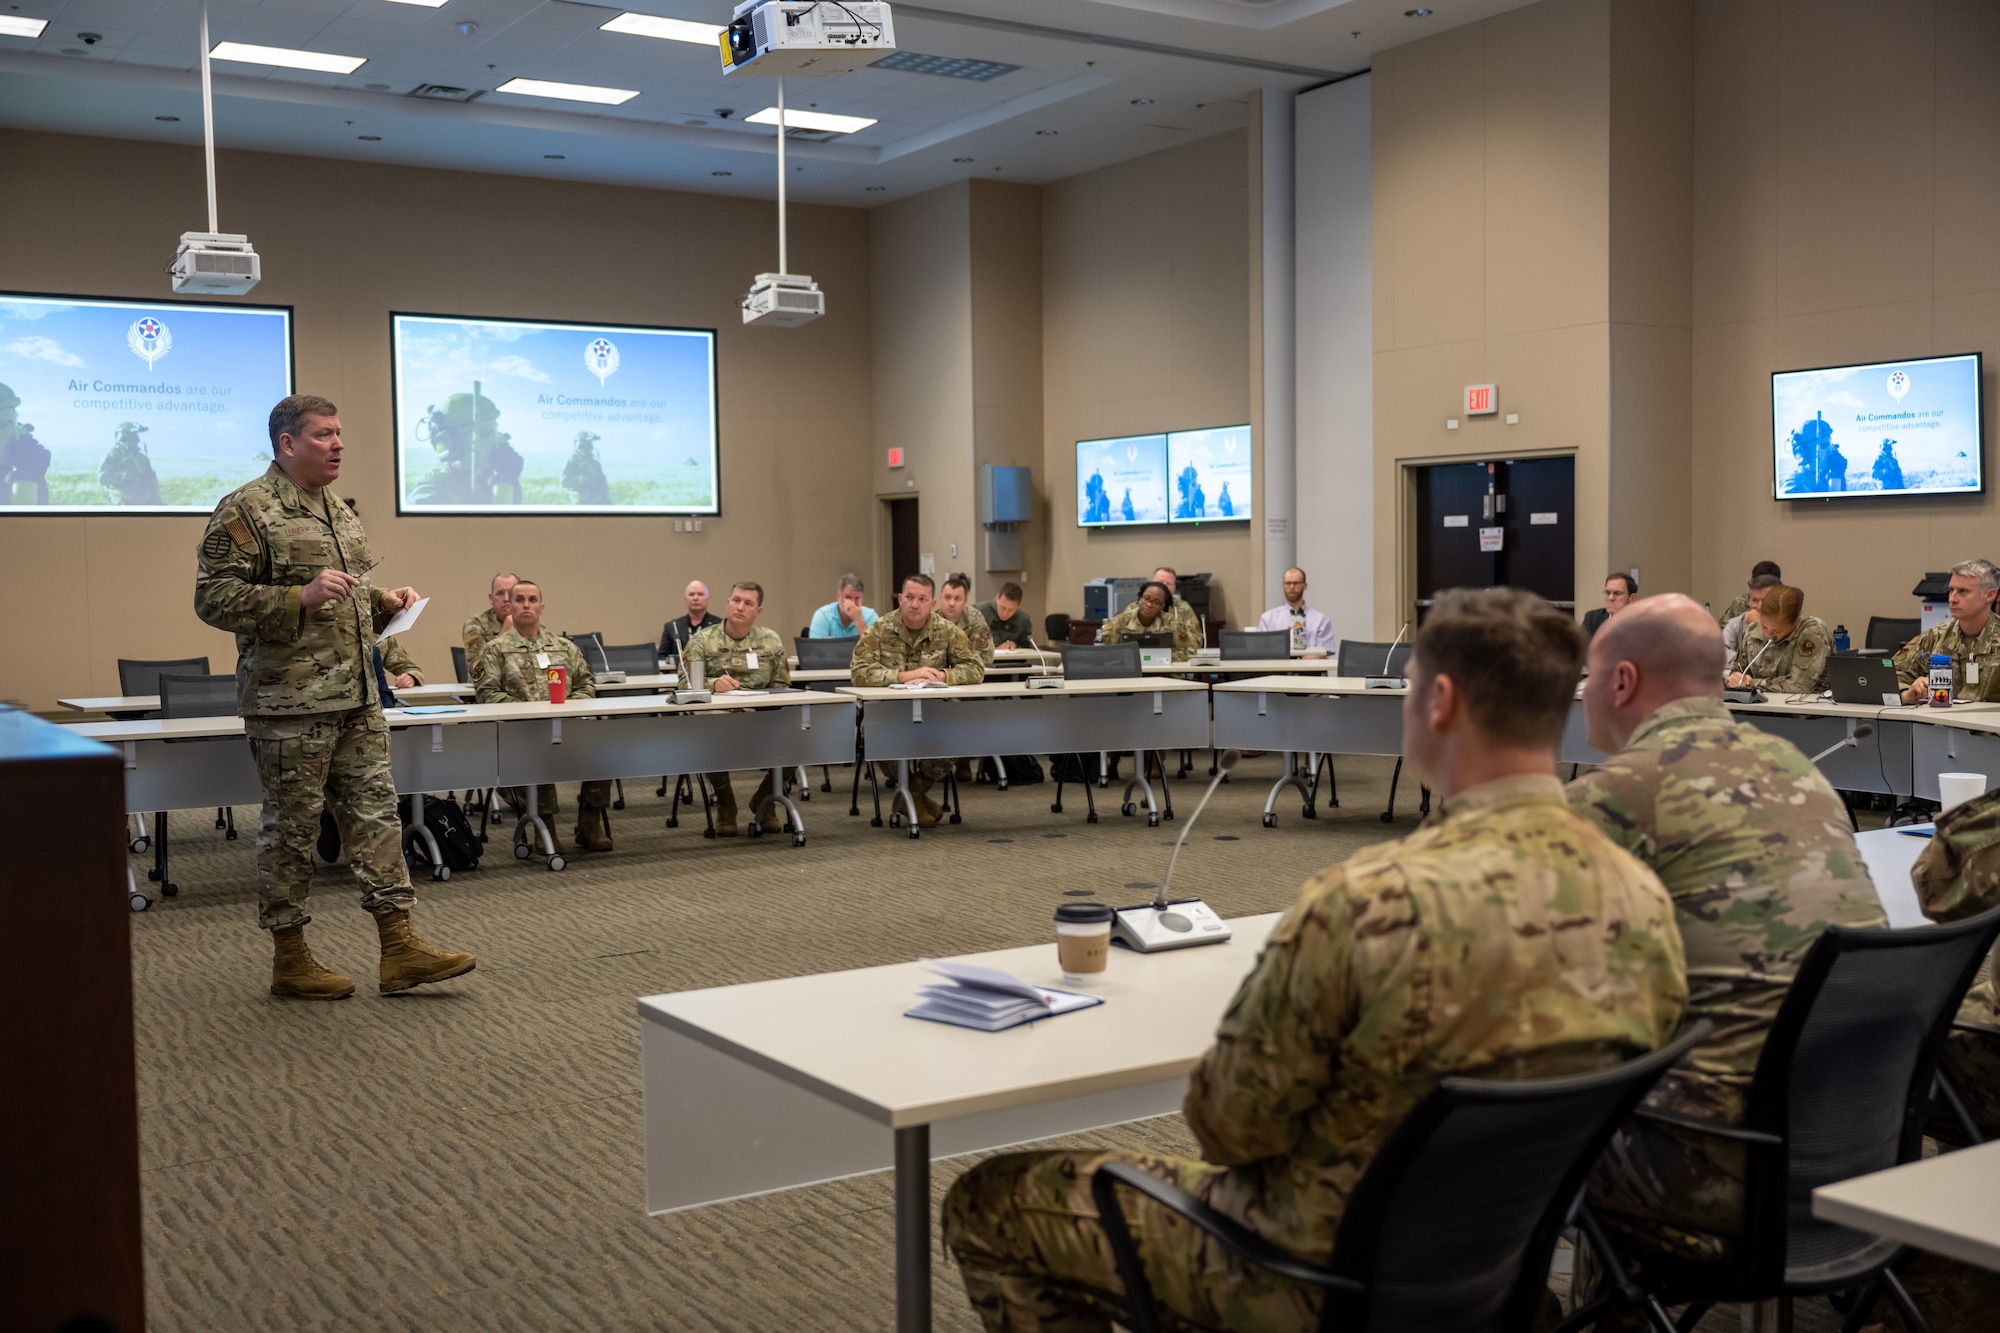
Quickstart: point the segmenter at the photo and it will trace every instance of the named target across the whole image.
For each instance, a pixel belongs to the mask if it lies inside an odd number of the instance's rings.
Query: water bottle
[[[1850,651],[1851,642],[1849,632],[1843,623],[1836,626],[1833,639],[1833,646],[1836,653],[1844,654]]]
[[[1950,656],[1942,653],[1934,653],[1930,656],[1929,677],[1930,705],[1935,708],[1949,708],[1952,704],[1953,682],[1953,671]]]

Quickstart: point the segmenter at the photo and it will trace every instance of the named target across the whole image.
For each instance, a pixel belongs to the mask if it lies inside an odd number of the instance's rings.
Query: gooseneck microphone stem
[[[1239,750],[1231,749],[1223,752],[1218,759],[1218,770],[1194,811],[1183,825],[1175,845],[1165,874],[1157,892],[1153,907],[1162,911],[1168,906],[1170,885],[1178,857],[1189,833],[1211,797],[1228,772],[1236,766],[1241,756]]]
[[[1874,729],[1872,723],[1862,723],[1848,736],[1811,757],[1809,761],[1815,764],[1839,750],[1858,746],[1859,741],[1871,735]]]

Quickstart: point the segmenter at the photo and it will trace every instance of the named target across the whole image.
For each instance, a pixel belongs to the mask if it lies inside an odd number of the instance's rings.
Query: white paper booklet
[[[919,961],[950,983],[920,986],[918,1003],[905,1012],[906,1016],[987,1031],[999,1031],[1024,1023],[1101,1004],[1102,997],[1032,986],[1000,970],[941,960],[924,959]]]

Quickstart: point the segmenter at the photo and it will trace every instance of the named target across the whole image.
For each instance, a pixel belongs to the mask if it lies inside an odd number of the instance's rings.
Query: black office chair
[[[1407,642],[1393,643],[1341,640],[1336,657],[1336,674],[1341,677],[1406,676],[1413,645]],[[1329,786],[1328,806],[1339,807],[1335,770],[1331,753],[1322,755],[1312,777],[1310,803],[1316,800],[1320,769],[1326,770]],[[1383,823],[1393,822],[1395,797],[1404,760],[1399,754],[1393,771],[1387,805],[1380,818]],[[1428,814],[1431,796],[1427,789],[1422,789],[1419,814]]]
[[[1254,659],[1283,659],[1290,657],[1290,631],[1239,631],[1223,629],[1219,633],[1220,654],[1223,661]]]
[[[858,636],[817,638],[802,634],[794,638],[794,648],[799,670],[850,670],[852,656],[859,641]],[[858,784],[860,775],[858,761],[850,801],[850,814],[858,815]],[[837,688],[834,682],[809,682],[803,687],[829,692]],[[833,791],[828,766],[822,765],[822,792]]]
[[[1897,652],[1919,633],[1921,628],[1920,619],[1870,616],[1863,645],[1867,650],[1891,653]]]
[[[207,675],[211,669],[208,656],[180,659],[117,659],[121,694],[128,696],[158,695],[158,679],[164,673]],[[165,840],[166,812],[155,812],[155,836],[148,836],[141,819],[141,834],[131,841],[131,851],[144,852],[150,844],[155,850],[155,865],[148,873],[149,880],[160,882],[166,894],[166,855]],[[214,828],[225,831],[225,840],[234,840],[238,837],[233,822],[233,809],[218,808]],[[146,712],[124,712],[111,715],[122,720],[159,718],[162,714],[157,710]]]
[[[155,675],[152,683],[161,700],[161,707],[156,716],[162,719],[237,716],[239,712],[236,677],[232,674],[178,673],[164,672]],[[160,883],[162,896],[170,898],[177,896],[179,889],[170,879],[166,811],[155,812],[156,872],[148,875]],[[233,823],[233,809],[218,812],[227,818],[226,838],[232,840],[237,836]],[[218,827],[224,827],[224,819],[218,819]]]
[[[462,684],[472,684],[467,651],[461,646],[453,646],[450,650],[453,664],[456,682]]]
[[[1056,646],[1068,642],[1071,626],[1071,617],[1065,613],[1051,613],[1046,615],[1044,623],[1045,635],[1043,643],[1045,647]]]
[[[607,645],[600,642],[593,647],[584,649],[586,662],[597,672],[621,672],[629,676],[655,675],[658,670],[658,659],[655,645],[649,642],[621,645]],[[611,809],[623,810],[626,806],[622,788],[622,779],[614,780],[615,794]],[[604,820],[607,835],[610,829],[607,814]]]
[[[576,645],[583,654],[586,662],[595,671],[600,669],[600,655],[603,645],[603,636],[601,632],[584,632],[582,633],[566,633],[562,636],[567,638]]]
[[[1125,1324],[1136,1333],[1153,1333],[1161,1327],[1150,1285],[1117,1195],[1123,1186],[1180,1215],[1240,1258],[1325,1293],[1318,1328],[1357,1333],[1528,1333],[1541,1305],[1555,1243],[1590,1168],[1617,1127],[1662,1074],[1711,1031],[1704,1021],[1649,1054],[1596,1073],[1534,1081],[1446,1077],[1397,1124],[1358,1182],[1342,1214],[1334,1249],[1324,1262],[1302,1260],[1176,1187],[1126,1162],[1108,1162],[1093,1173],[1092,1192],[1125,1288]]]
[[[1845,1328],[1858,1328],[1886,1293],[1914,1333],[1926,1333],[1927,1324],[1890,1268],[1905,1252],[1902,1244],[1812,1217],[1812,1190],[1918,1159],[1939,1054],[1961,1000],[2000,933],[2000,907],[1954,924],[1897,930],[1827,927],[1799,967],[1764,1045],[1750,1089],[1744,1127],[1735,1129],[1641,1107],[1634,1115],[1741,1145],[1747,1166],[1742,1240],[1728,1260],[1709,1264],[1649,1255],[1646,1288],[1631,1279],[1596,1219],[1583,1207],[1577,1218],[1615,1287],[1559,1324],[1559,1333],[1589,1327],[1617,1305],[1643,1309],[1661,1333],[1674,1333],[1662,1307],[1687,1304],[1680,1326],[1691,1328],[1714,1303],[1781,1302],[1780,1327],[1791,1327],[1791,1302],[1799,1296],[1862,1288]]]
[[[1108,645],[1088,645],[1058,644],[1065,679],[1070,681],[1143,677],[1139,644],[1127,642]],[[1084,787],[1087,800],[1087,823],[1099,822],[1094,804],[1093,779],[1085,753],[1051,756],[1051,771],[1057,785],[1050,811],[1061,814],[1064,783],[1073,781]],[[1115,760],[1099,751],[1096,781],[1100,786],[1109,776],[1115,776]],[[1161,802],[1166,818],[1173,818],[1163,756],[1161,763]],[[1138,781],[1138,775],[1127,784],[1121,803],[1122,814],[1133,815],[1137,808],[1129,798]],[[1156,817],[1149,817],[1149,826],[1158,822]],[[1144,756],[1139,759],[1143,776]]]

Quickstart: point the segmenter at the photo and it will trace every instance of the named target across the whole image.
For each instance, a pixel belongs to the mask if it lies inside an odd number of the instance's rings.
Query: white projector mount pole
[[[208,233],[215,234],[219,232],[217,201],[208,15],[205,2],[202,7],[200,19],[200,66],[206,165],[208,220]]]
[[[784,84],[781,76],[777,79],[778,121],[778,202],[779,274],[788,274],[787,236],[786,225],[786,141],[788,130],[785,106]]]

